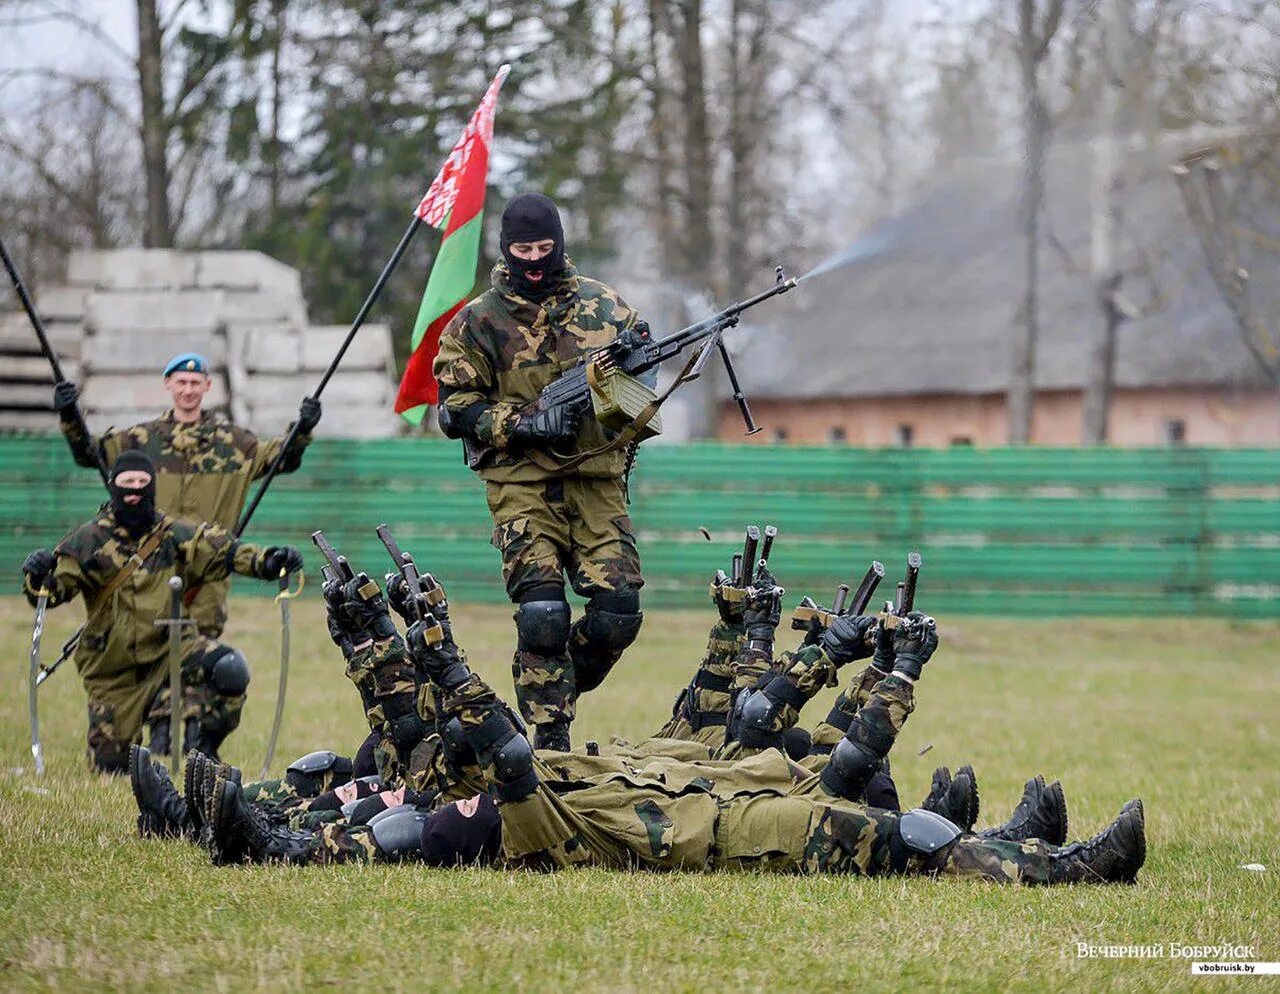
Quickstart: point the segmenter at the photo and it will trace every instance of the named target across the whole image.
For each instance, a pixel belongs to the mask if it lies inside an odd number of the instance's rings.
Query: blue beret
[[[209,369],[208,361],[202,355],[192,352],[180,354],[172,358],[164,368],[164,376],[166,377],[176,372],[193,372],[208,375]]]

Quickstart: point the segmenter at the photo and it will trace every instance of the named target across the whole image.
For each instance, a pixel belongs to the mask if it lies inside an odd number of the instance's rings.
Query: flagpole
[[[399,243],[386,263],[358,312],[341,346],[331,361],[312,396],[319,399],[364,322],[369,312],[380,296],[391,275],[398,265],[423,222],[421,217],[415,214]],[[295,421],[286,436],[261,485],[236,525],[234,531],[236,538],[242,535],[273,480],[278,474],[284,458],[299,431],[299,422]]]

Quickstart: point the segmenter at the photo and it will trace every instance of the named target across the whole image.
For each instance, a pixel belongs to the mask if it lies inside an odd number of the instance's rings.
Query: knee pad
[[[352,778],[353,764],[350,758],[340,756],[332,751],[324,750],[310,753],[294,761],[286,768],[285,781],[303,797],[313,797],[334,786],[347,782]]]
[[[389,723],[391,735],[396,747],[403,759],[407,760],[408,754],[427,734],[428,728],[419,715],[415,711],[390,719]]]
[[[478,764],[475,752],[468,741],[460,719],[455,716],[446,723],[441,732],[441,739],[446,759],[454,768]]]
[[[493,759],[496,777],[501,782],[496,792],[500,799],[506,801],[515,801],[520,800],[532,794],[537,784],[537,777],[533,767],[534,752],[525,736],[515,734],[497,750]]]
[[[422,831],[429,814],[410,805],[399,805],[387,809],[371,818],[368,824],[372,831],[375,842],[382,854],[390,860],[397,861],[420,856]]]
[[[203,662],[206,678],[215,690],[226,696],[239,696],[244,694],[250,681],[250,672],[244,657],[239,651],[228,646],[221,646],[205,657]]]
[[[767,732],[770,728],[777,713],[777,706],[762,692],[757,691],[748,693],[740,711],[741,731],[748,729]]]
[[[920,855],[932,855],[951,843],[962,834],[961,828],[946,818],[933,812],[923,809],[913,809],[901,815],[896,826],[898,836],[904,848],[912,853]]]
[[[518,605],[515,615],[519,650],[543,656],[559,656],[565,651],[570,629],[570,606],[562,597],[558,600],[537,600],[525,601]]]
[[[583,618],[575,625],[569,641],[569,651],[575,667],[575,682],[579,693],[590,691],[599,686],[624,652],[636,640],[643,621],[643,615],[639,610],[639,595],[633,591],[596,594],[587,604]]]
[[[880,758],[869,751],[859,743],[854,742],[846,737],[841,739],[831,752],[830,761],[821,773],[821,781],[832,793],[849,800],[858,800],[864,792],[867,783],[880,765]]]

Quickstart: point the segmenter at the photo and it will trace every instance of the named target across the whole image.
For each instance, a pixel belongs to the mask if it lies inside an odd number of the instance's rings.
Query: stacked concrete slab
[[[186,350],[203,352],[214,366],[214,386],[209,402],[258,434],[279,434],[296,412],[299,400],[313,389],[346,330],[309,324],[298,271],[260,253],[249,251],[118,250],[72,253],[65,285],[44,290],[36,301],[70,377],[78,381],[89,424],[95,430],[147,420],[168,406],[159,372],[170,356]],[[389,328],[384,325],[365,325],[324,394],[325,412],[320,435],[373,438],[397,433],[399,424],[392,412],[394,367]],[[57,427],[49,407],[49,372],[24,319],[13,317],[0,324],[0,427],[39,430]],[[6,378],[20,375],[12,392]]]

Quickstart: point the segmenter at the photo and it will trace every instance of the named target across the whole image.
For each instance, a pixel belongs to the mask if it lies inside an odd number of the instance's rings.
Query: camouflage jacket
[[[357,686],[370,730],[379,736],[374,755],[379,774],[385,783],[399,785],[405,781],[410,768],[410,756],[400,754],[393,737],[389,717],[418,709],[419,687],[415,669],[400,637],[396,636],[382,643],[373,643],[353,653],[348,661],[346,675]]]
[[[171,410],[160,417],[123,430],[111,429],[95,440],[80,433],[77,424],[64,420],[60,425],[78,465],[96,468],[98,455],[108,468],[119,454],[128,449],[142,449],[157,466],[157,508],[175,517],[208,522],[232,530],[242,511],[252,482],[264,475],[283,445],[283,439],[263,440],[207,411],[191,425],[176,421]],[[280,469],[290,473],[300,466],[303,450],[312,441],[309,433],[300,433]]]
[[[433,372],[441,387],[442,402],[456,416],[478,402],[488,405],[474,427],[476,439],[499,450],[495,462],[479,471],[482,478],[497,482],[537,482],[557,475],[510,446],[510,434],[522,408],[536,400],[542,389],[589,352],[608,344],[637,321],[635,312],[607,285],[579,274],[570,262],[560,288],[539,305],[515,294],[505,262],[499,261],[491,273],[491,288],[462,308],[444,330]],[[620,450],[589,459],[574,471],[577,476],[616,478],[622,474],[624,457]],[[577,451],[587,451],[607,442],[606,430],[590,416],[577,434]]]
[[[168,648],[168,631],[154,623],[170,615],[169,578],[181,576],[185,588],[226,577],[230,572],[263,579],[264,548],[238,541],[217,525],[179,521],[164,515],[155,527],[165,532],[157,547],[107,599],[106,589],[115,575],[127,566],[151,533],[135,541],[116,522],[108,504],[104,505],[95,519],[76,528],[55,547],[56,568],[49,582],[51,607],[67,602],[79,594],[84,596],[88,618],[73,659],[91,698],[117,706],[116,729],[126,740],[140,721],[147,690],[158,684]],[[190,628],[183,630],[183,658],[195,649],[199,637]],[[33,604],[37,593],[24,578],[24,592]]]

